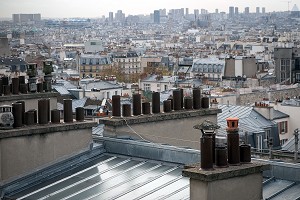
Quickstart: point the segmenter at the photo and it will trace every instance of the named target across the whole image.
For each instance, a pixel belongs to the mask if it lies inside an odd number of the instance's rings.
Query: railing
[[[270,149],[263,149],[251,148],[251,154],[263,157],[269,157],[271,159],[275,158],[278,159],[288,159],[295,160],[295,154],[294,152],[279,150],[271,150],[271,152],[270,153]],[[296,162],[298,160],[297,158]],[[298,155],[299,157],[299,152]]]

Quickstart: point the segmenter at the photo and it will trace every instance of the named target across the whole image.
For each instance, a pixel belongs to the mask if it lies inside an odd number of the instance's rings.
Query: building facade
[[[24,23],[37,22],[41,21],[41,14],[12,14],[13,23]]]
[[[190,75],[193,77],[198,75],[202,75],[210,80],[215,81],[220,81],[222,80],[222,76],[224,76],[225,61],[217,59],[210,58],[208,59],[202,59],[194,60],[192,66]]]
[[[112,57],[113,61],[115,64],[115,66],[119,67],[124,74],[132,74],[141,73],[141,59],[139,55],[136,52],[130,51],[126,52],[118,52],[113,54]]]
[[[275,48],[274,51],[275,69],[276,79],[277,83],[283,84],[287,84],[300,83],[300,48],[296,48],[292,47],[294,48]]]
[[[233,77],[243,77],[248,78],[255,77],[256,75],[257,69],[257,65],[255,57],[253,56],[245,57],[247,56],[237,56],[235,57],[230,57],[225,59],[225,69],[224,76],[228,78]]]
[[[90,78],[100,76],[100,72],[104,69],[112,67],[112,62],[111,57],[107,56],[103,56],[94,54],[83,54],[80,56],[79,63],[79,73],[82,78],[88,77]]]
[[[90,41],[86,41],[84,44],[85,48],[85,53],[97,53],[103,51],[104,51],[103,41],[101,40],[88,40]]]

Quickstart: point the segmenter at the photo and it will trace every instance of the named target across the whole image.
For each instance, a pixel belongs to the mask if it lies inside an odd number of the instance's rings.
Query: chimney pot
[[[237,131],[238,129],[238,124],[239,118],[228,118],[226,119],[227,121],[227,131]]]

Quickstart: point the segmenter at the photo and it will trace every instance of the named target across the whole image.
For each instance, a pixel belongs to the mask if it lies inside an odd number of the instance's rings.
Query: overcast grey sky
[[[131,14],[148,14],[155,9],[160,9],[164,8],[168,9],[177,8],[189,8],[191,13],[193,9],[199,9],[203,8],[208,10],[209,12],[213,12],[217,8],[221,11],[228,12],[228,7],[231,6],[239,7],[240,12],[244,12],[244,7],[249,6],[250,8],[250,12],[254,12],[255,7],[266,7],[266,12],[277,11],[284,11],[288,10],[288,1],[280,0],[203,0],[148,0],[72,0],[0,0],[0,17],[11,17],[13,13],[42,13],[42,18],[49,17],[57,18],[68,17],[100,17],[103,15],[107,16],[110,11],[116,12],[118,10],[123,10],[126,15]],[[300,0],[293,0],[290,4],[290,10],[295,3],[300,7]]]

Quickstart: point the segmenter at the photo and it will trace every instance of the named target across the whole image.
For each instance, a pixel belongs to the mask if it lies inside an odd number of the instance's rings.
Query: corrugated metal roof
[[[84,97],[84,98],[77,100],[73,99],[72,102],[72,109],[74,113],[76,111],[74,110],[78,107],[84,107],[85,104],[87,100],[87,97]]]
[[[264,184],[263,189],[263,199],[285,199],[285,200],[289,199],[293,200],[296,199],[300,197],[300,193],[299,190],[300,186],[298,183],[298,185],[294,182],[285,180],[273,179],[272,180],[267,182],[267,184]]]
[[[253,107],[242,106],[228,105],[220,105],[219,108],[222,109],[222,113],[219,113],[217,117],[218,123],[219,124],[223,125],[225,121],[226,123],[226,119],[230,117],[238,117],[239,119],[239,126],[241,130],[246,130],[250,128],[255,129],[255,132],[260,132],[262,129],[267,128],[274,126],[274,122],[271,121],[267,119],[254,110]],[[222,127],[225,128],[227,127]]]
[[[174,164],[160,163],[153,161],[113,155],[103,155],[96,164],[88,166],[73,174],[63,175],[58,179],[51,181],[47,184],[39,185],[8,198],[17,199],[45,199],[49,200],[64,199],[101,199],[110,200],[114,199],[125,200],[133,199],[154,200],[171,199],[175,200],[180,199],[190,199],[190,187],[189,178],[181,176],[182,168]],[[277,200],[281,199],[292,200],[300,198],[300,184],[292,181],[277,179],[273,178],[264,178],[263,187],[263,199],[272,199]]]
[[[294,152],[295,150],[295,136],[292,136],[288,141],[283,144],[285,145],[282,145],[282,150],[291,151],[289,152]],[[300,145],[298,145],[298,150],[300,150]]]
[[[87,100],[87,97],[85,97],[79,100],[73,99],[72,100],[72,111],[75,112],[75,109],[78,107],[84,107],[85,104]],[[57,109],[59,110],[63,110],[63,104],[58,102],[57,105]]]
[[[53,84],[53,86],[63,86],[67,89],[76,89],[77,87],[68,81],[64,80],[56,80],[56,84]]]
[[[53,85],[52,88],[59,93],[61,94],[59,95],[68,95],[71,93],[63,86],[61,86]]]
[[[118,88],[122,88],[122,86],[118,84],[114,84],[109,82],[103,81],[99,81],[97,82],[91,82],[86,85],[86,89],[89,90],[96,88],[97,89],[102,90],[116,88],[114,89]]]
[[[92,134],[95,135],[99,136],[103,136],[104,128],[104,124],[100,124],[96,127],[92,127]]]
[[[103,199],[185,199],[189,199],[189,179],[181,175],[182,169],[178,166],[158,163],[153,161],[108,155],[103,155],[97,164],[86,168],[85,169],[56,181],[43,187],[37,187],[31,192],[23,192],[13,197],[19,199]]]
[[[264,129],[258,127],[254,127],[247,124],[242,123],[244,122],[239,122],[239,127],[240,127],[239,131],[241,135],[242,133],[240,132],[247,132],[251,134],[252,133],[263,133],[265,132]],[[221,122],[218,122],[218,124],[221,128],[216,131],[218,131],[218,135],[227,135],[226,129],[227,127],[227,122],[225,121]]]

